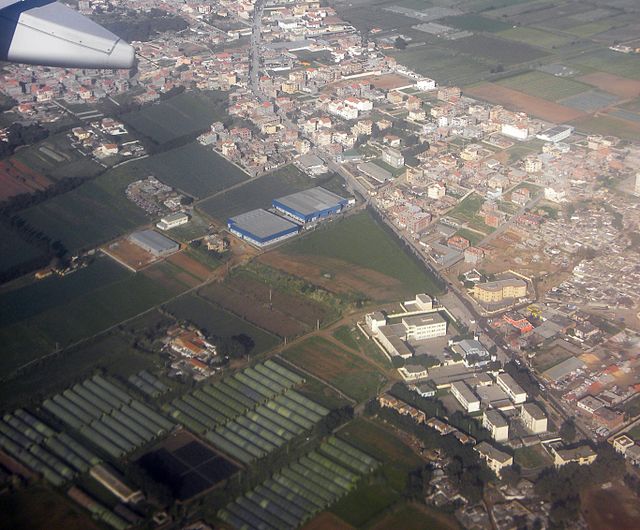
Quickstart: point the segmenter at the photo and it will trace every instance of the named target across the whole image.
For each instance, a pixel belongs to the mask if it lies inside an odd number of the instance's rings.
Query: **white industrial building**
[[[186,213],[182,212],[176,212],[162,218],[156,225],[160,230],[166,231],[181,225],[188,223],[190,219]]]
[[[491,437],[496,441],[504,441],[508,440],[509,434],[509,425],[502,413],[495,409],[489,409],[484,411],[482,425],[491,433]]]
[[[462,381],[451,383],[451,392],[452,394],[464,408],[467,413],[480,411],[480,400],[467,384]]]
[[[498,375],[496,380],[498,384],[507,394],[514,404],[520,404],[525,402],[527,398],[527,394],[513,378],[512,376],[506,373],[502,373]]]
[[[420,315],[402,318],[402,324],[405,330],[405,334],[406,340],[422,340],[444,336],[447,334],[447,323],[439,313],[432,313],[428,314]]]
[[[539,434],[547,431],[547,417],[540,407],[533,403],[526,403],[522,405],[521,412],[521,419],[525,427],[534,434]]]

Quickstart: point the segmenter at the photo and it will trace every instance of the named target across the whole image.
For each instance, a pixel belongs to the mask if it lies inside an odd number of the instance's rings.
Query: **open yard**
[[[214,121],[223,119],[227,115],[224,111],[227,101],[226,94],[221,92],[201,93],[193,91],[184,93],[162,102],[145,106],[140,110],[122,116],[123,121],[130,127],[158,144],[162,144],[197,132],[208,128]]]
[[[375,395],[385,379],[374,366],[361,358],[320,337],[311,337],[284,351],[282,355],[286,359],[333,385],[346,394],[359,402],[367,399]]]
[[[349,217],[339,222],[330,223],[274,252],[263,255],[262,261],[318,284],[330,291],[362,293],[372,298],[392,300],[420,292],[439,293],[441,288],[423,266],[405,252],[398,241],[373,219],[369,213],[364,212]]]
[[[514,462],[519,465],[524,469],[531,469],[549,466],[552,464],[551,459],[541,445],[535,445],[537,446],[519,448],[514,451]]]

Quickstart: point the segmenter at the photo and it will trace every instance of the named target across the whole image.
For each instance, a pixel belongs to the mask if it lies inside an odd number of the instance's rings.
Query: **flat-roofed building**
[[[493,439],[497,441],[504,441],[508,440],[509,434],[509,425],[502,413],[495,409],[488,409],[483,412],[483,420],[482,425],[490,432]]]
[[[614,449],[618,452],[624,455],[626,453],[627,449],[635,445],[635,441],[625,433],[614,438],[612,444]]]
[[[438,313],[431,313],[429,314],[412,316],[403,318],[402,323],[404,327],[406,335],[406,340],[422,340],[444,336],[447,334],[447,324],[443,317]]]
[[[348,199],[342,197],[321,187],[316,187],[272,200],[272,205],[278,211],[298,222],[304,224],[314,222],[319,220],[341,212],[348,204]]]
[[[402,367],[397,370],[405,381],[416,381],[422,379],[426,379],[428,376],[428,370],[424,366],[408,364]]]
[[[521,410],[521,419],[526,429],[535,434],[538,434],[546,432],[548,427],[548,422],[547,417],[540,407],[533,403],[523,403]]]
[[[467,384],[462,381],[458,381],[451,384],[451,392],[452,394],[464,408],[468,412],[476,412],[480,410],[480,400]]]
[[[499,450],[486,442],[481,442],[475,446],[474,449],[487,464],[490,469],[500,478],[503,469],[513,464],[513,456]]]
[[[182,212],[176,212],[162,218],[156,225],[160,229],[164,231],[169,230],[178,226],[188,223],[190,219],[186,213]]]
[[[299,231],[299,225],[272,213],[262,209],[256,209],[228,219],[227,224],[230,232],[256,246],[263,247],[283,240],[296,235]]]
[[[364,162],[356,167],[363,173],[367,176],[373,179],[381,184],[383,184],[392,178],[392,174],[391,172],[372,162]]]
[[[491,356],[487,349],[477,340],[473,339],[464,339],[450,347],[453,351],[462,357],[465,366],[470,367],[481,367],[487,365],[491,360]]]
[[[393,148],[390,147],[382,150],[382,161],[394,168],[398,169],[402,167],[405,162],[404,157],[401,152]]]
[[[588,465],[594,462],[597,456],[596,452],[590,447],[586,445],[582,445],[571,449],[552,449],[554,454],[554,466],[557,468],[572,462],[582,465]]]
[[[507,279],[497,281],[474,285],[473,296],[478,300],[484,303],[499,303],[508,300],[523,298],[527,296],[527,284],[524,280],[518,279]]]
[[[376,333],[380,327],[386,325],[386,317],[382,312],[378,311],[374,311],[365,315],[365,322],[367,326],[368,326],[372,333]]]
[[[596,397],[588,395],[576,402],[577,407],[589,414],[594,414],[598,410],[606,405],[605,403]]]
[[[393,326],[380,326],[376,335],[376,337],[383,346],[390,357],[398,356],[404,359],[410,358],[413,354],[413,353],[405,343],[402,338],[397,335],[393,329]]]
[[[502,373],[497,376],[496,380],[498,384],[507,394],[514,404],[524,403],[527,398],[527,394],[513,378],[512,376],[507,373]]]
[[[104,464],[98,464],[91,468],[90,473],[91,476],[124,503],[137,503],[145,497],[140,490],[133,490],[123,482],[123,479],[114,471]]]
[[[128,238],[131,242],[153,255],[157,257],[164,257],[176,252],[180,249],[180,245],[171,239],[153,230],[142,230],[144,231],[135,232],[129,235]]]

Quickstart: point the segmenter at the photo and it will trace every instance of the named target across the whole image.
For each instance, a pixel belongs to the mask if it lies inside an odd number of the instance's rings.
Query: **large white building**
[[[534,434],[539,434],[547,431],[547,418],[544,412],[534,403],[526,403],[522,405],[521,412],[521,419],[525,427]]]
[[[444,336],[447,334],[447,324],[443,317],[438,313],[432,313],[428,314],[402,318],[402,321],[405,331],[406,340],[422,340]]]
[[[520,404],[525,402],[527,398],[527,394],[513,378],[512,376],[506,373],[502,373],[498,375],[496,380],[498,384],[507,394],[514,404]]]
[[[451,383],[451,392],[452,394],[464,408],[468,413],[480,411],[480,400],[467,384],[461,381]]]
[[[162,218],[156,225],[160,230],[166,231],[181,225],[188,223],[190,219],[186,213],[182,212],[176,212]]]
[[[509,426],[507,421],[503,415],[497,409],[489,409],[484,411],[482,425],[490,432],[493,439],[500,442],[508,440],[509,434]]]

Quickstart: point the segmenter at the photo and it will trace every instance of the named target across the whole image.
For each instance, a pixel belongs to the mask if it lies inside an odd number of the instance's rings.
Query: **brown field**
[[[34,171],[16,159],[12,158],[4,161],[0,161],[0,201],[18,195],[25,193],[31,193],[46,189],[52,182],[44,176]]]
[[[272,289],[266,284],[252,278],[247,274],[240,274],[240,275],[229,278],[226,285],[235,291],[245,293],[256,300],[259,304],[266,304],[270,303],[274,308],[291,317],[306,324],[311,327],[315,327],[318,320],[323,323],[330,313],[327,308],[321,304],[305,297],[295,295]]]
[[[323,512],[302,527],[302,530],[354,530],[355,527],[350,525],[335,515],[329,512]]]
[[[209,277],[211,273],[211,270],[203,264],[189,256],[183,252],[178,252],[167,258],[169,262],[184,270],[188,273],[203,281]]]
[[[140,270],[159,260],[155,256],[130,241],[125,237],[114,242],[104,246],[102,250],[113,259],[135,271]]]
[[[185,291],[186,289],[195,287],[202,282],[195,277],[167,262],[160,262],[145,269],[142,273],[149,278],[157,282],[170,291],[177,293]]]
[[[625,486],[620,483],[614,483],[612,487],[607,489],[597,488],[588,489],[582,496],[583,513],[590,530],[607,530],[615,528],[617,530],[634,530],[640,527],[640,510],[636,496]]]
[[[412,80],[406,77],[396,74],[388,74],[380,76],[375,76],[364,78],[364,80],[369,82],[376,88],[387,90],[391,90],[413,84]]]
[[[621,77],[616,75],[603,72],[597,72],[579,77],[577,80],[589,84],[609,93],[625,98],[633,98],[640,95],[640,80],[633,80]]]
[[[290,317],[274,307],[270,308],[268,303],[259,303],[251,296],[228,287],[221,283],[214,283],[203,288],[200,294],[210,301],[260,327],[281,337],[291,337],[300,335],[306,331],[306,327],[300,322]]]
[[[276,251],[264,254],[258,259],[263,263],[296,276],[304,278],[330,292],[339,293],[363,294],[372,299],[378,299],[385,300],[397,298],[397,292],[403,288],[400,281],[380,273],[337,259],[318,256],[298,256],[286,255]],[[330,278],[324,275],[330,270]]]
[[[478,98],[496,104],[502,105],[507,108],[519,110],[542,119],[558,123],[561,123],[576,119],[585,115],[583,112],[555,103],[492,83],[484,83],[465,90],[466,95]]]

